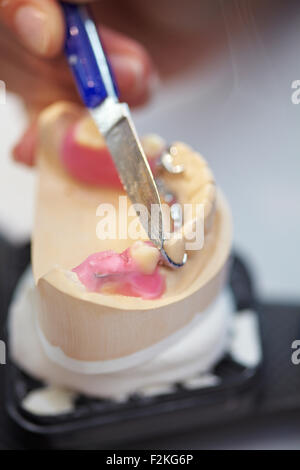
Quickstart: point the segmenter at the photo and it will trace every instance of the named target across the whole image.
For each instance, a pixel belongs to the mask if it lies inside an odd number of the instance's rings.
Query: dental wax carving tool
[[[159,193],[148,162],[136,132],[127,103],[119,103],[119,93],[94,22],[90,15],[87,6],[77,5],[62,2],[66,23],[66,33],[65,52],[76,82],[78,90],[84,103],[87,107],[100,132],[104,137],[125,190],[134,205],[142,205],[146,210],[139,211],[139,218],[150,239],[161,252],[168,265],[172,267],[180,267],[186,262],[186,253],[180,263],[173,261],[167,252],[167,242],[164,235],[162,209]],[[155,219],[151,215],[151,208],[156,208]]]

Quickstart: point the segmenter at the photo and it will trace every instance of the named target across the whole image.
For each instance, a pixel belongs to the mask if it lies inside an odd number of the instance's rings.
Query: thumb
[[[40,56],[48,57],[52,57],[59,53],[63,44],[64,34],[64,22],[60,6],[56,1],[50,0],[0,0],[0,21],[6,25],[17,37],[20,43],[31,52]]]

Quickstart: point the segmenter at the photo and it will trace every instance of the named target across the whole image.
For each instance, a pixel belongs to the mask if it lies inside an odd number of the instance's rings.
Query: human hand
[[[0,61],[1,79],[5,82],[8,89],[20,95],[24,101],[30,116],[31,124],[14,150],[15,159],[24,163],[33,165],[36,135],[36,118],[40,110],[55,101],[60,100],[78,101],[78,97],[72,77],[62,52],[65,31],[62,11],[58,1],[54,0],[0,0]],[[149,97],[154,75],[154,70],[150,59],[144,48],[135,41],[104,27],[100,27],[101,37],[106,48],[120,90],[121,98],[132,106],[143,104]],[[101,1],[95,1],[92,5],[97,24],[101,13]],[[77,3],[83,3],[83,0],[77,0]]]

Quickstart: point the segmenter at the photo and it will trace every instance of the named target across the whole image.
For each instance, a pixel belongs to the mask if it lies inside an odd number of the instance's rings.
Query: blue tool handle
[[[66,24],[66,30],[65,53],[75,79],[77,87],[83,101],[88,108],[94,108],[101,104],[107,97],[112,97],[117,100],[119,95],[118,90],[113,75],[94,22],[90,15],[87,7],[82,5],[78,5],[62,2],[62,7],[64,12]]]

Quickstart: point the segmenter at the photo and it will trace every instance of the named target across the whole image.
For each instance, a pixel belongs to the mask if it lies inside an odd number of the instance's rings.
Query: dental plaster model
[[[162,170],[158,162],[166,144],[159,138],[150,136],[142,141],[153,172],[170,194],[175,195],[178,203],[204,204],[205,243],[201,249],[187,252],[187,263],[181,268],[173,270],[161,264],[158,250],[149,243],[142,227],[140,241],[128,239],[100,240],[96,233],[97,218],[96,211],[100,203],[111,203],[118,209],[118,197],[124,193],[104,142],[91,122],[76,105],[60,103],[50,107],[43,112],[39,122],[40,140],[38,165],[39,177],[35,223],[33,236],[32,265],[36,288],[34,308],[37,337],[51,369],[57,367],[77,376],[73,381],[75,390],[98,395],[97,388],[79,384],[82,374],[114,373],[143,364],[169,348],[181,339],[217,296],[223,286],[231,243],[231,219],[229,210],[222,194],[216,189],[213,177],[206,163],[201,156],[182,143],[174,143],[171,148],[176,167],[184,169],[174,173]],[[20,348],[13,339],[12,354],[18,364],[39,378],[46,379],[48,375],[26,365],[21,357]],[[49,380],[57,384],[72,387],[72,379],[64,380],[61,373],[51,373]],[[174,255],[181,257],[187,246],[183,237],[183,245],[169,243]],[[11,334],[16,338],[16,323]],[[165,168],[171,163],[166,160]],[[193,224],[193,218],[186,225]]]

